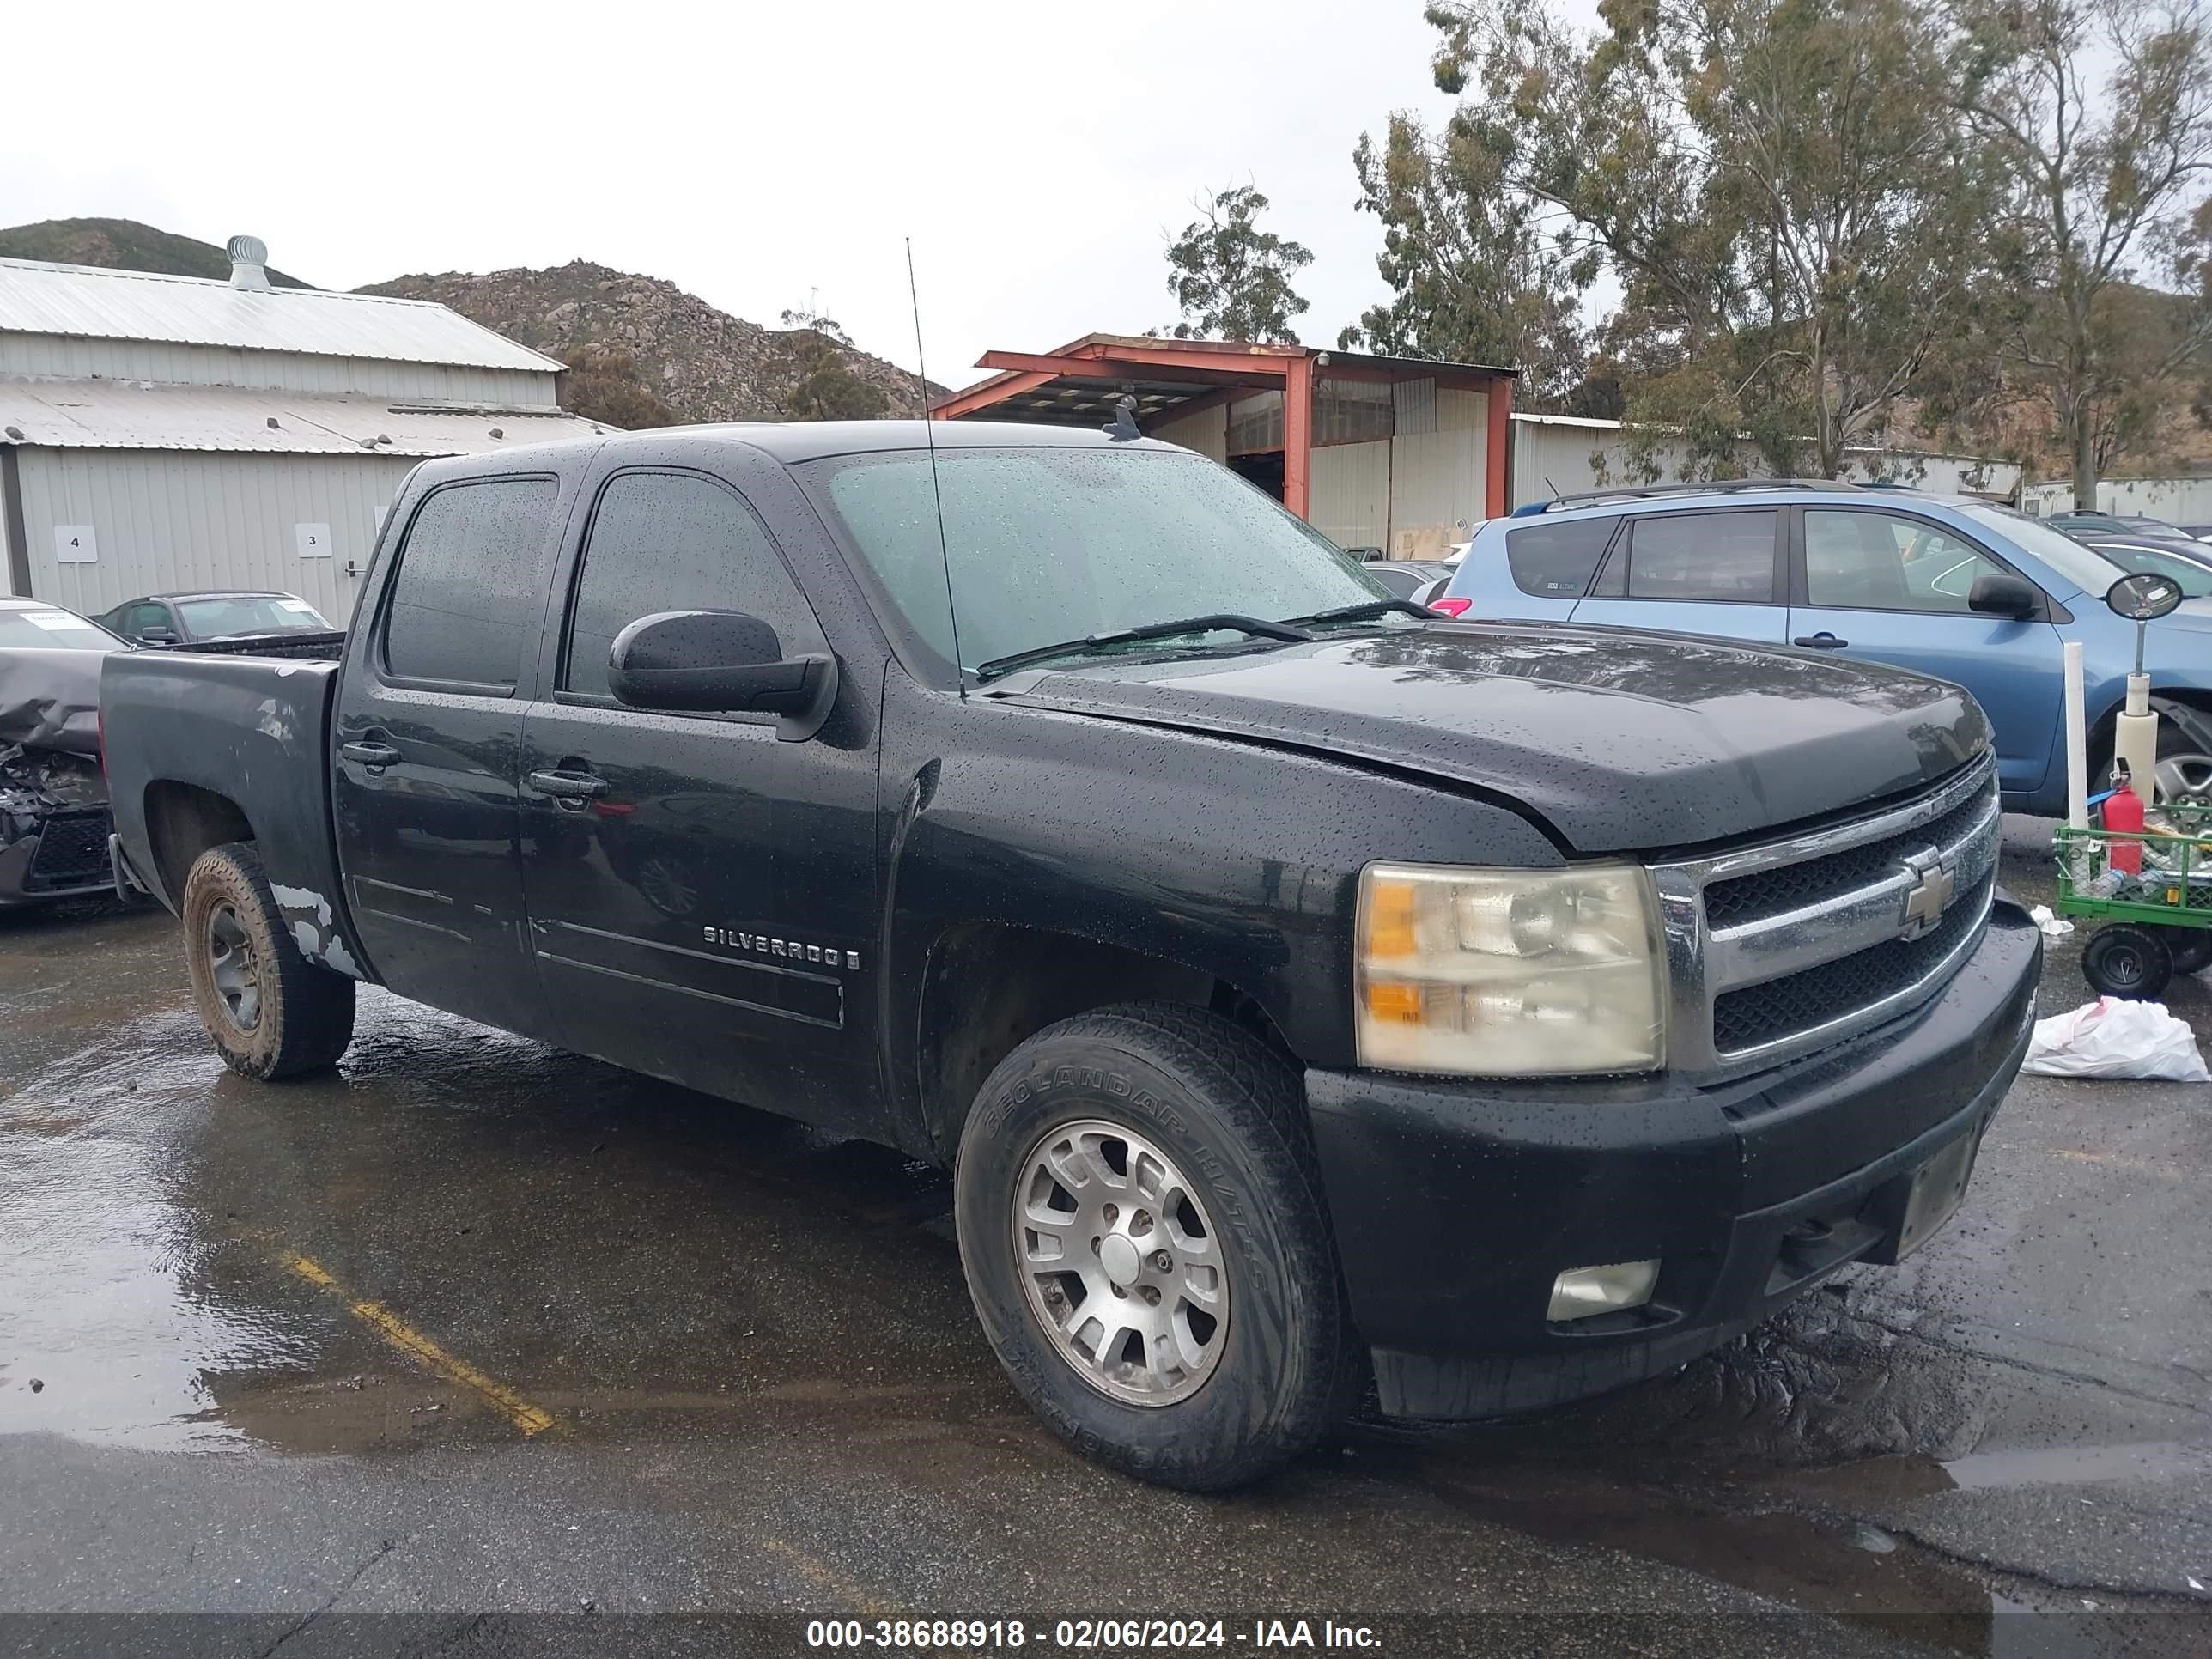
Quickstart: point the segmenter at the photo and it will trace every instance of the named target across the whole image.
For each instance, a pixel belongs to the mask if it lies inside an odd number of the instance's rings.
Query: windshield
[[[125,642],[93,623],[73,613],[49,607],[0,607],[0,647],[109,651],[120,647]]]
[[[2212,596],[2212,567],[2158,550],[2130,544],[2101,544],[2096,550],[2131,574],[2150,574],[2170,579],[2180,588],[2185,599]]]
[[[283,595],[250,595],[178,601],[175,605],[191,638],[207,641],[232,635],[267,634],[295,631],[331,631],[331,624],[307,601]]]
[[[966,670],[1035,647],[1187,617],[1230,613],[1275,621],[1391,598],[1350,556],[1220,465],[1186,452],[1025,447],[939,449],[935,495],[927,452],[907,450],[831,458],[796,469],[911,627],[942,659],[954,659],[945,567],[951,567],[961,665]],[[1130,651],[1188,648],[1186,639],[1132,643]],[[1418,624],[1393,616],[1361,623],[1377,628]],[[944,552],[940,552],[936,496],[943,506]],[[1227,632],[1210,638],[1245,642],[1248,636]]]
[[[2101,597],[2125,572],[2088,547],[2041,522],[2008,509],[1978,504],[1963,504],[1954,507],[1960,514],[2008,540],[2051,568],[2080,592]]]

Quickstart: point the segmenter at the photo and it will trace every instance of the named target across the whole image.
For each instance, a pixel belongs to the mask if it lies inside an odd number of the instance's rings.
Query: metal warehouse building
[[[557,364],[434,302],[269,286],[258,241],[237,238],[230,282],[0,258],[0,592],[40,598],[89,615],[146,592],[227,587],[270,588],[302,595],[335,619],[349,616],[384,514],[408,472],[423,458],[477,453],[607,429],[556,407]]]
[[[1506,512],[1512,368],[1364,356],[1289,346],[1092,334],[1048,354],[988,351],[977,364],[997,374],[934,404],[934,418],[1002,420],[1097,427],[1112,419],[1121,396],[1136,399],[1135,422],[1146,434],[1180,444],[1222,462],[1276,496],[1344,548],[1383,548],[1394,557],[1438,556],[1464,533],[1455,527]]]

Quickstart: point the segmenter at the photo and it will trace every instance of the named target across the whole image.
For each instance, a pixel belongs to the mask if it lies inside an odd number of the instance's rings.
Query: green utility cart
[[[2070,917],[2098,917],[2107,922],[2088,939],[2082,957],[2082,974],[2093,989],[2104,995],[2147,1000],[2160,998],[2175,972],[2193,973],[2212,963],[2212,806],[2177,803],[2157,809],[2162,824],[2138,833],[2060,826],[2054,836],[2059,872],[2057,912]],[[2140,875],[2113,869],[2111,856],[2114,845],[2137,842],[2142,848]]]

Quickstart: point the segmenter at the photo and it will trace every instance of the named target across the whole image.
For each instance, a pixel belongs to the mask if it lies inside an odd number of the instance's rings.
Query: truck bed
[[[276,898],[309,958],[350,971],[356,955],[344,933],[332,823],[327,739],[342,635],[290,641],[287,656],[240,653],[200,649],[118,652],[105,658],[100,687],[106,763],[119,850],[130,874],[174,913],[179,909],[186,870],[155,851],[163,824],[242,814],[244,837],[252,840]]]

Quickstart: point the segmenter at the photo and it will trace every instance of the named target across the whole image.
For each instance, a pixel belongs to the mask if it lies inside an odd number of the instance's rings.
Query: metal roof
[[[446,404],[356,395],[320,395],[270,390],[149,384],[136,381],[0,379],[0,443],[61,447],[341,454],[369,453],[417,458],[482,453],[537,442],[590,436],[615,429],[553,408]]]
[[[0,258],[0,331],[99,338],[114,338],[551,373],[562,365],[529,349],[434,301],[300,289],[245,291],[223,281]]]

